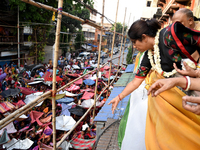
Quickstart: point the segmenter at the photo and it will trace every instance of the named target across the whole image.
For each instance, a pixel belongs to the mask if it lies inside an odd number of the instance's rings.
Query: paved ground
[[[124,56],[124,57],[123,61],[124,59],[123,64],[126,64],[126,58],[128,51],[125,51]],[[112,64],[118,64],[118,59],[119,61],[118,57],[116,60],[115,58],[112,62],[114,63]],[[111,58],[109,57],[108,57],[104,59],[103,63],[105,63]],[[117,57],[118,55],[119,57],[119,51],[117,54],[113,55],[113,58]],[[120,64],[121,64],[122,59],[122,55],[120,59]],[[102,59],[101,58],[100,63],[102,63]]]

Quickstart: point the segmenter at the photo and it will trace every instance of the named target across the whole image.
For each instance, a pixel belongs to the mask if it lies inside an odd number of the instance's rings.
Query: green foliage
[[[80,29],[77,33],[75,40],[75,49],[80,49],[81,47],[81,46],[85,40],[83,32],[82,32]]]
[[[116,32],[121,33],[122,33],[123,25],[119,22],[117,22],[116,25]],[[127,27],[127,25],[125,25],[124,29],[124,33],[126,31]],[[113,31],[114,31],[114,26],[110,29]]]
[[[132,46],[129,46],[128,48],[128,52],[126,60],[127,64],[132,64],[133,62],[132,56],[133,56]]]

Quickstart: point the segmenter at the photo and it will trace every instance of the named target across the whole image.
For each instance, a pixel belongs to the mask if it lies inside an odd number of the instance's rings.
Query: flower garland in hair
[[[154,50],[154,54],[153,55],[152,50],[148,50],[148,57],[149,59],[153,70],[156,70],[157,72],[165,77],[168,77],[173,75],[177,72],[174,68],[171,72],[166,72],[162,70],[160,62],[161,62],[160,56],[159,45],[158,47],[159,41],[159,35],[160,31],[158,31],[155,38]],[[154,60],[153,62],[153,58],[154,56]],[[155,60],[155,65],[154,63]]]

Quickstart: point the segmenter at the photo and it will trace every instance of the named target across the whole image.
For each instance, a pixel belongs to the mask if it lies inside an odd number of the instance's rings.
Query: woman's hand
[[[112,104],[112,114],[114,114],[114,112],[117,106],[120,101],[119,97],[118,96],[116,97],[109,102],[108,105]]]
[[[185,97],[182,97],[182,104],[183,108],[198,115],[200,115],[200,97],[187,96],[183,96]],[[187,103],[187,102],[194,103],[193,105]]]
[[[176,85],[175,79],[174,81],[171,77],[171,79],[162,79],[158,80],[154,83],[152,84],[148,91],[148,96],[151,92],[152,97],[154,97],[161,93],[162,92],[166,90],[170,89]]]
[[[188,66],[186,62],[183,62],[184,67],[185,65],[186,70],[182,70],[178,69],[175,63],[173,63],[173,65],[177,72],[184,76],[197,77],[198,76],[197,71],[198,70],[195,70],[192,68]]]

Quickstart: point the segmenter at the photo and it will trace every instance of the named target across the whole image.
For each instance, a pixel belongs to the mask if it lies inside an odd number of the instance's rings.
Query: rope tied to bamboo
[[[108,62],[111,62],[111,59],[109,59]]]
[[[57,90],[50,90],[51,94],[52,97],[56,97],[56,94]]]
[[[100,68],[96,68],[96,70],[95,68],[96,72],[100,71]]]
[[[60,6],[57,10],[58,14],[62,14],[62,12],[63,8],[61,7]]]
[[[82,21],[82,25],[85,24],[86,24],[90,21],[87,19],[86,20],[85,19],[83,23]]]

